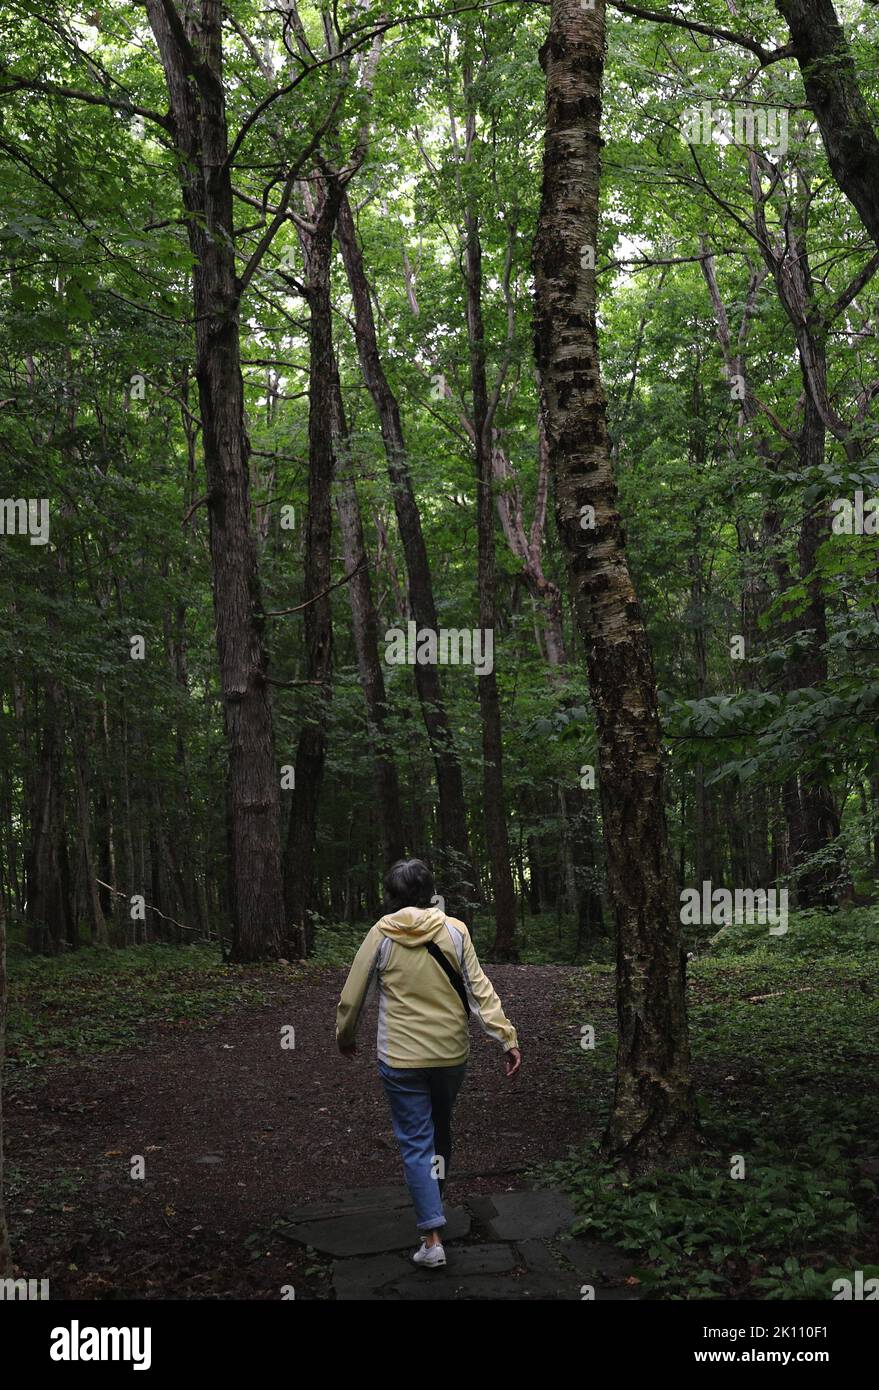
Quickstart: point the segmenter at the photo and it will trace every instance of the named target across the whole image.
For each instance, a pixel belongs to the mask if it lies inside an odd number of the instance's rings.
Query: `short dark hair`
[[[419,908],[429,908],[435,893],[434,879],[426,864],[418,858],[397,860],[387,872],[384,881],[386,911],[394,912],[408,906]]]

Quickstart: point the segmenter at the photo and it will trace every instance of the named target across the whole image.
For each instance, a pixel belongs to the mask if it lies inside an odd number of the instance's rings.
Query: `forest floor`
[[[763,928],[743,929],[689,963],[689,1016],[702,1141],[690,1167],[629,1180],[595,1152],[610,1098],[615,1058],[614,977],[610,963],[546,964],[544,952],[567,950],[550,925],[524,940],[528,965],[485,965],[523,1044],[523,1070],[509,1082],[499,1052],[473,1024],[470,1067],[455,1113],[455,1150],[446,1197],[452,1235],[447,1276],[407,1268],[414,1224],[375,1062],[375,1004],[363,1022],[355,1061],[343,1059],[333,1044],[336,1002],[360,928],[326,928],[321,939],[326,958],[257,968],[223,965],[212,948],[160,946],[81,951],[52,961],[12,948],[7,1084],[7,1194],[17,1275],[49,1279],[52,1299],[185,1298],[306,1298],[580,1298],[580,1278],[596,1284],[596,1297],[832,1299],[835,1279],[879,1275],[879,910],[797,917],[786,937],[767,939]],[[131,1176],[136,1157],[144,1160],[144,1177]],[[281,1046],[292,1026],[296,1046]]]
[[[330,1297],[331,1261],[279,1236],[291,1212],[345,1189],[366,1191],[401,1182],[402,1172],[375,1063],[374,1004],[361,1028],[356,1060],[343,1059],[334,1046],[335,1008],[345,971],[311,966],[246,971],[246,994],[259,1002],[220,1001],[215,1019],[150,1021],[134,1046],[55,1062],[10,1084],[7,1113],[9,1195],[18,1273],[50,1280],[52,1298],[193,1297],[279,1299],[281,1287],[295,1286],[296,1297]],[[495,966],[489,973],[523,1041],[524,1063],[519,1077],[506,1079],[500,1050],[474,1028],[467,1078],[456,1109],[454,1159],[446,1203],[526,1188],[526,1171],[595,1136],[570,1074],[578,1053],[578,1028],[569,1022],[571,966]],[[605,974],[596,1007],[612,1011],[612,980]],[[130,1176],[134,1155],[144,1158],[145,1178]],[[282,1029],[295,1028],[295,1047],[281,1047]]]

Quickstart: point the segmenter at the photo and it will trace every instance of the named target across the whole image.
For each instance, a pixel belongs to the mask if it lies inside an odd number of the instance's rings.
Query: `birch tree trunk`
[[[618,1064],[612,1111],[604,1140],[605,1152],[636,1170],[682,1159],[692,1150],[696,1131],[685,1003],[685,962],[680,943],[679,900],[669,848],[664,799],[661,737],[651,648],[629,573],[608,444],[605,403],[599,373],[593,264],[598,225],[601,99],[605,21],[603,0],[587,10],[576,0],[552,0],[549,36],[539,56],[546,75],[546,128],[542,201],[534,249],[536,357],[542,380],[558,527],[567,558],[578,624],[583,636],[598,732],[603,825],[609,887],[617,933]]]

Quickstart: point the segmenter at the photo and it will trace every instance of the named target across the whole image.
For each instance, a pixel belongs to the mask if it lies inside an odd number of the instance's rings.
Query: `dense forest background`
[[[499,893],[498,948],[511,957],[531,915],[553,913],[582,953],[609,935],[593,719],[553,510],[532,345],[532,247],[540,195],[543,5],[460,6],[434,17],[413,3],[387,16],[372,8],[236,4],[223,7],[222,108],[240,335],[249,519],[249,591],[273,733],[277,787],[263,818],[277,817],[289,939],[259,942],[255,951],[307,952],[323,922],[375,918],[387,856],[423,853],[436,865],[441,892],[480,929]],[[699,4],[703,32],[641,18],[635,6],[609,9],[600,239],[593,258],[613,459],[633,576],[652,641],[668,753],[667,811],[679,885],[786,886],[804,907],[869,897],[879,864],[877,554],[868,500],[864,534],[835,534],[833,502],[877,490],[874,399],[879,383],[874,242],[833,178],[795,58],[766,58],[790,39],[771,5],[750,6],[742,42],[720,38],[733,6]],[[0,424],[7,498],[48,499],[49,542],[6,535],[0,553],[3,617],[0,891],[13,936],[46,953],[97,943],[235,935],[224,790],[228,776],[215,606],[238,603],[210,549],[244,542],[207,505],[191,275],[206,214],[181,196],[181,155],[156,42],[167,6],[7,4],[2,19]],[[483,325],[493,519],[493,676],[387,662],[385,633],[410,622],[479,629],[477,416],[468,332],[475,306]],[[332,532],[320,535],[309,404],[320,391],[325,439],[334,439]],[[876,84],[876,13],[849,4],[838,13],[868,101]],[[503,738],[496,779],[486,778],[484,686],[495,683]],[[757,117],[750,150],[744,125],[703,139],[692,115],[706,106]],[[327,261],[326,341],[321,306],[320,257]],[[503,866],[491,862],[500,823]]]

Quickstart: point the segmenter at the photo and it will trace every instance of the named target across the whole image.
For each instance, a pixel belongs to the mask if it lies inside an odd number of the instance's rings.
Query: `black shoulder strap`
[[[468,1020],[470,1016],[470,1010],[465,987],[461,976],[450,964],[444,952],[433,942],[426,942],[424,946],[431,956],[441,967],[446,976],[458,995]]]

